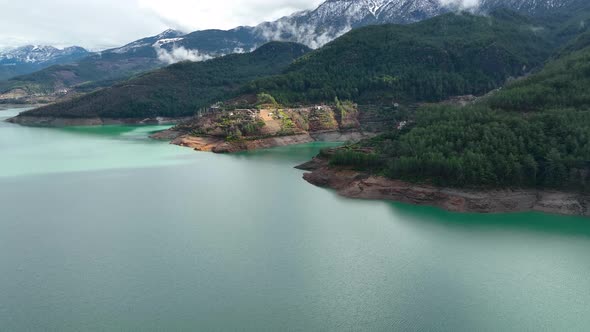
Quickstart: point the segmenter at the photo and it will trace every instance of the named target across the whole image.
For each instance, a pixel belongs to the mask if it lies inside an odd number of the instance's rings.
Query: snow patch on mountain
[[[265,22],[255,27],[254,32],[262,39],[266,41],[292,41],[301,43],[313,48],[319,48],[334,39],[339,37],[354,28],[371,24],[398,23],[410,23],[441,14],[451,10],[439,0],[328,0],[314,10],[299,12],[272,22]],[[473,1],[471,0],[443,0],[447,1]]]
[[[483,11],[499,7],[505,7],[523,13],[532,14],[544,11],[557,9],[565,7],[580,0],[479,0],[478,7]]]
[[[525,13],[533,14],[543,10],[547,10],[564,7],[578,0],[327,0],[314,10],[302,11],[275,21],[263,23],[255,27],[253,31],[262,39],[266,41],[292,41],[302,43],[312,48],[317,48],[338,37],[354,28],[374,24],[406,24],[416,22],[446,13],[455,11],[466,10],[479,13],[485,13],[498,8],[506,8]]]
[[[164,38],[166,39],[161,39],[155,42],[152,46],[155,47],[162,47],[162,46],[170,44],[174,44],[183,40],[183,38]]]
[[[168,29],[159,34],[155,36],[144,38],[133,42],[123,46],[119,48],[116,48],[104,51],[104,53],[108,53],[123,54],[136,52],[142,49],[149,48],[156,43],[160,43],[160,47],[161,46],[167,43],[172,43],[180,41],[184,33],[172,29]]]
[[[154,37],[156,39],[170,39],[180,37],[184,35],[185,33],[182,32],[177,30],[172,29],[168,29],[166,30]]]
[[[478,13],[485,13],[498,8],[506,8],[529,14],[561,8],[579,0],[327,0],[315,9],[297,12],[272,22],[265,22],[254,27],[241,27],[227,31],[198,31],[187,35],[182,32],[170,29],[154,36],[135,41],[122,47],[104,51],[103,54],[114,53],[126,57],[156,57],[165,64],[169,64],[181,61],[202,61],[226,54],[249,52],[269,41],[286,41],[302,43],[314,49],[320,47],[355,28],[375,24],[406,24],[416,22],[449,12],[461,10],[468,10]],[[0,52],[0,64],[11,64],[12,58],[27,63],[43,62],[64,51],[48,46],[32,46]]]
[[[151,44],[141,41],[138,41],[131,43],[119,48],[105,51],[109,53],[123,54],[128,53],[136,49],[142,48],[150,45]]]
[[[465,10],[477,13],[485,13],[498,8],[506,8],[528,13],[541,9],[562,7],[567,3],[580,0],[327,0],[313,10],[300,11],[271,22],[265,22],[253,27],[241,27],[227,31],[214,38],[223,39],[218,48],[214,50],[209,44],[206,52],[200,52],[194,49],[203,49],[202,43],[210,43],[212,31],[200,31],[187,35],[185,40],[172,40],[174,48],[161,42],[161,48],[166,50],[158,50],[158,55],[168,62],[195,59],[200,60],[231,53],[233,46],[236,50],[253,49],[271,41],[283,41],[298,42],[314,49],[318,48],[348,32],[352,29],[373,24],[409,24],[450,12]]]
[[[61,49],[52,46],[42,45],[29,45],[12,49],[6,49],[0,52],[0,62],[4,64],[16,64],[20,63],[27,64],[42,64],[59,60],[59,59],[75,55],[82,56],[90,53],[88,51],[80,47],[69,47]]]

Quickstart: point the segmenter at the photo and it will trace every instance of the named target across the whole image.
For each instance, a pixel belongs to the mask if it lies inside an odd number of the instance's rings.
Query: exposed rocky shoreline
[[[354,131],[342,132],[338,131],[307,133],[303,133],[294,135],[278,136],[257,139],[229,141],[221,137],[184,135],[182,133],[172,130],[168,130],[153,134],[150,138],[164,140],[170,140],[172,144],[190,148],[198,151],[220,153],[233,153],[237,152],[292,145],[309,143],[317,141],[345,142],[352,141],[356,141],[370,137],[375,134]]]
[[[442,188],[424,184],[415,184],[372,175],[358,171],[330,167],[327,160],[316,157],[312,161],[296,167],[311,172],[304,174],[304,179],[310,183],[322,187],[331,188],[344,197],[364,199],[388,200],[413,204],[432,206],[455,212],[498,213],[524,212],[533,211],[555,214],[582,216],[590,216],[590,196],[579,193],[574,193],[558,191],[521,189],[481,190]]]
[[[227,153],[307,143],[318,141],[346,142],[357,141],[375,136],[375,132],[363,131],[358,120],[359,113],[354,104],[340,105],[339,110],[332,106],[320,105],[297,108],[280,108],[275,105],[270,105],[266,107],[243,109],[219,110],[195,117],[168,130],[152,135],[153,139],[169,140],[173,144],[188,147],[198,151],[210,151],[216,153]]]
[[[557,191],[524,189],[480,190],[448,188],[442,188],[424,184],[415,184],[386,178],[348,169],[330,167],[327,160],[316,156],[312,161],[296,167],[311,172],[304,174],[304,179],[310,183],[322,187],[335,189],[339,195],[351,198],[386,200],[422,205],[432,206],[455,212],[501,213],[535,211],[547,213],[582,216],[590,216],[590,196],[579,193]],[[279,135],[255,139],[229,140],[222,136],[198,136],[171,129],[154,134],[151,138],[171,141],[171,144],[188,147],[200,151],[208,151],[216,153],[227,153],[322,141],[356,141],[376,135],[355,129],[338,130],[336,125],[333,130],[323,130],[294,133],[290,135]],[[31,126],[85,126],[119,124],[174,124],[186,119],[151,118],[143,119],[130,118],[126,119],[94,118],[68,118],[25,116],[17,116],[5,121]]]
[[[90,118],[68,118],[48,116],[32,116],[21,114],[5,121],[27,126],[57,127],[76,126],[125,125],[151,125],[180,124],[180,126],[154,134],[151,138],[161,140],[167,140],[176,145],[187,147],[200,151],[219,153],[229,153],[322,141],[344,142],[357,141],[375,136],[375,132],[365,132],[360,129],[356,117],[356,112],[351,112],[350,118],[336,120],[332,109],[327,107],[320,110],[310,108],[302,109],[281,111],[283,115],[277,116],[278,110],[245,110],[221,113],[212,113],[199,118],[102,118],[98,117]],[[236,126],[241,125],[249,121],[259,120],[264,122],[264,127],[259,131],[259,136],[244,136],[233,139],[229,139],[226,129],[220,128],[220,120],[230,119]],[[285,131],[283,125],[287,120],[297,119],[302,119],[306,124],[305,128],[296,127]],[[204,128],[211,132],[200,135],[194,135],[195,128],[200,130]],[[318,118],[325,116],[320,120],[308,116],[314,112]],[[345,129],[340,128],[343,122],[350,127]],[[259,115],[252,118],[254,112]]]

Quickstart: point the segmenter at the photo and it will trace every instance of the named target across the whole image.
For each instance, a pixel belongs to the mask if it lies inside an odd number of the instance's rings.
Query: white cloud
[[[472,8],[477,6],[479,2],[479,0],[441,0],[441,4],[442,3],[446,5],[458,5],[459,7],[469,9],[467,8]]]
[[[323,0],[219,0],[215,1],[203,0],[30,0],[24,1],[0,0],[0,47],[19,46],[26,44],[50,44],[58,46],[78,45],[94,49],[120,46],[137,39],[156,34],[168,28],[174,28],[189,32],[196,30],[215,28],[228,29],[241,25],[254,25],[266,20],[273,20],[299,10],[315,8]]]
[[[154,45],[159,60],[167,64],[171,64],[183,61],[191,61],[196,62],[205,61],[213,58],[213,56],[206,54],[202,54],[197,50],[190,50],[183,47],[175,47],[170,51],[164,49],[157,45]]]
[[[283,35],[294,36],[289,38],[295,41],[306,45],[314,49],[318,48],[351,30],[352,26],[346,26],[339,30],[329,30],[319,34],[316,31],[316,27],[311,25],[294,25],[288,21],[280,20],[267,26],[262,26],[258,28],[258,33],[264,38],[268,40],[283,40]]]

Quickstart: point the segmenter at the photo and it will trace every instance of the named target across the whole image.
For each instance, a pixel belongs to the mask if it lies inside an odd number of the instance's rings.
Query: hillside
[[[13,99],[9,97],[12,95],[17,99],[42,95],[46,97],[57,97],[66,94],[72,90],[85,91],[85,85],[90,85],[100,87],[109,86],[114,81],[123,79],[135,74],[143,72],[149,68],[154,68],[159,66],[158,62],[144,58],[142,60],[110,62],[106,56],[101,60],[97,61],[96,56],[92,56],[74,63],[51,66],[42,70],[29,74],[15,77],[6,81],[0,82],[1,99]]]
[[[387,25],[367,27],[352,31],[333,42],[291,63],[299,55],[304,53],[300,45],[294,53],[292,44],[270,44],[249,55],[233,55],[201,63],[180,63],[81,98],[31,111],[27,115],[45,115],[69,117],[96,117],[185,116],[210,103],[229,97],[238,92],[245,94],[269,92],[283,104],[325,102],[332,102],[336,97],[365,103],[435,101],[458,95],[485,93],[504,83],[508,78],[522,75],[543,62],[553,47],[544,34],[534,32],[528,19],[513,13],[501,11],[488,18],[469,14],[448,14],[410,25]],[[287,56],[274,59],[270,50],[281,45],[290,45]],[[283,72],[278,76],[258,79]],[[268,61],[274,61],[272,66],[266,66]]]
[[[333,106],[321,105],[293,108],[287,108],[277,104],[267,95],[261,95],[256,98],[258,102],[255,107],[247,108],[242,107],[237,108],[227,104],[221,105],[222,111],[202,113],[188,121],[183,122],[172,128],[155,134],[151,138],[170,140],[172,144],[189,147],[199,151],[211,151],[217,153],[229,153],[241,151],[312,142],[318,140],[332,140],[345,141],[353,139],[358,140],[374,135],[362,132],[359,122],[358,111],[355,104],[349,103],[341,103]]]
[[[169,40],[180,35],[179,31],[169,30],[155,36],[146,38],[133,42],[122,47],[103,51],[96,54],[91,54],[76,61],[66,63],[62,62],[29,74],[17,76],[5,81],[0,81],[0,100],[6,100],[11,101],[18,100],[35,103],[40,96],[45,101],[60,98],[72,92],[88,92],[97,87],[104,87],[112,85],[116,81],[127,79],[134,75],[166,65],[158,57],[158,53],[153,44],[162,40]]]
[[[553,188],[582,191],[590,191],[590,103],[590,48],[587,47],[552,60],[538,73],[526,79],[514,83],[476,105],[460,108],[446,106],[428,107],[421,110],[414,122],[402,130],[397,130],[369,141],[337,151],[330,159],[333,166],[354,168],[396,179],[447,186],[485,188],[512,187]]]
[[[273,42],[265,45],[251,53],[231,55],[203,62],[182,62],[145,74],[133,79],[79,98],[47,106],[24,113],[23,116],[44,116],[88,118],[93,117],[119,118],[170,117],[181,117],[194,115],[200,108],[208,106],[236,89],[242,84],[253,79],[278,73],[299,57],[310,50],[301,44]]]
[[[519,112],[528,111],[541,111],[547,109],[587,109],[590,105],[590,48],[588,44],[588,34],[583,34],[573,43],[568,45],[559,52],[560,57],[551,61],[537,74],[524,80],[514,82],[489,98],[488,103],[492,108]]]
[[[410,25],[392,25],[372,26],[354,30],[331,43],[299,60],[287,69],[283,75],[254,82],[248,85],[244,91],[249,93],[268,92],[284,103],[303,102],[315,102],[332,100],[336,97],[362,102],[390,102],[438,101],[454,95],[482,94],[504,84],[508,78],[521,76],[542,63],[549,55],[554,46],[549,40],[546,32],[536,32],[535,26],[529,19],[507,11],[499,11],[486,18],[465,13],[459,14],[451,13]]]
[[[173,30],[168,30],[158,35],[141,39],[120,47],[104,51],[99,54],[75,63],[71,66],[57,66],[31,76],[24,76],[8,82],[0,82],[0,102],[35,102],[62,99],[66,90],[66,96],[89,92],[96,87],[110,86],[116,81],[126,79],[134,75],[180,61],[200,61],[229,54],[249,52],[270,41],[287,41],[301,43],[313,48],[318,48],[353,29],[369,25],[388,24],[408,24],[431,18],[446,13],[465,9],[478,14],[486,14],[498,9],[507,9],[536,19],[535,28],[561,26],[568,21],[567,29],[562,27],[558,37],[564,42],[589,22],[587,13],[589,5],[586,0],[480,0],[478,6],[458,6],[459,1],[437,0],[327,0],[314,9],[295,13],[270,22],[264,22],[256,26],[239,27],[229,30],[203,30],[186,34]]]

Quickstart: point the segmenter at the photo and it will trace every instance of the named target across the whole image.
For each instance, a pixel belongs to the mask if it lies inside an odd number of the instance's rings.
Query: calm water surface
[[[435,209],[383,202],[347,200],[301,181],[302,172],[291,168],[313,156],[324,144],[312,144],[231,155],[200,153],[147,139],[149,133],[163,128],[121,126],[58,129],[28,128],[0,122],[0,331],[159,331],[163,330],[242,331],[340,331],[345,330],[404,331],[590,331],[590,219],[533,214],[491,215],[453,214]],[[19,110],[0,110],[0,119],[16,114]]]

